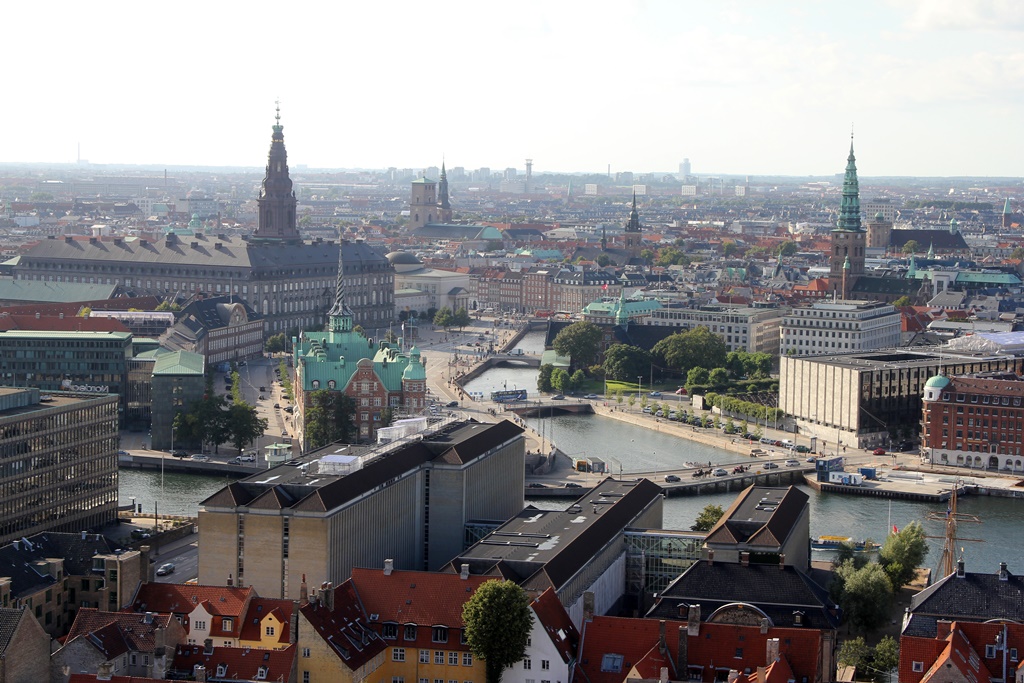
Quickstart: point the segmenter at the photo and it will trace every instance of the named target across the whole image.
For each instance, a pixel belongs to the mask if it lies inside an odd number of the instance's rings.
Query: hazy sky
[[[686,156],[696,174],[727,173],[808,175],[842,173],[852,122],[861,174],[1024,176],[1024,0],[889,0],[801,1],[615,0],[419,1],[347,0],[328,2],[179,1],[173,2],[6,2],[0,55],[5,66],[4,140],[0,161],[72,162],[80,142],[82,157],[100,163],[264,166],[276,100],[279,96],[290,163],[317,167],[422,168],[446,161],[451,166],[524,169],[524,158],[534,158],[534,171],[675,171]]]

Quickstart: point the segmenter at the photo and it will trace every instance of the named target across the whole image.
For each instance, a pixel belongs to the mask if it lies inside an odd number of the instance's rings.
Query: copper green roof
[[[851,144],[844,178],[840,211],[836,231],[862,232],[860,213],[859,196],[859,186],[852,138],[851,134]]]
[[[156,360],[153,371],[153,375],[203,375],[205,367],[205,357],[201,354],[180,350],[159,355]]]
[[[410,365],[418,365],[419,369],[413,368],[410,379],[425,379],[417,376],[422,368],[419,359],[401,353],[395,344],[372,344],[366,337],[356,332],[329,331],[304,333],[295,345],[294,356],[296,365],[301,364],[302,390],[314,391],[313,381],[317,382],[320,388],[329,388],[329,382],[333,380],[338,391],[343,389],[356,371],[358,362],[364,359],[372,359],[374,371],[389,392],[401,391],[403,375]]]

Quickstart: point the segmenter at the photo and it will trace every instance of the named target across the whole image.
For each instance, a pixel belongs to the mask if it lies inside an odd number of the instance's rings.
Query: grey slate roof
[[[98,299],[111,299],[120,286],[111,284],[91,284],[26,280],[14,280],[0,277],[0,301],[31,303],[60,303],[88,301]]]
[[[1011,619],[1018,622],[1024,622],[1024,577],[1014,575],[1007,570],[1007,580],[1001,581],[997,573],[964,572],[964,577],[958,577],[955,572],[939,580],[913,597],[909,609],[909,618],[904,626],[903,635],[932,638],[936,637],[936,621],[940,619],[981,622],[993,619]]]
[[[0,656],[6,655],[8,645],[16,632],[22,616],[27,613],[24,610],[11,608],[0,608]]]
[[[0,576],[10,576],[12,583],[11,590],[12,596],[17,598],[55,583],[54,578],[47,574],[42,574],[33,567],[33,563],[50,558],[60,557],[64,559],[64,570],[66,575],[84,576],[91,572],[93,556],[99,554],[109,554],[113,551],[106,538],[95,534],[88,534],[84,540],[80,534],[72,533],[44,532],[29,538],[31,549],[22,540],[17,548],[11,543],[0,547]]]
[[[813,581],[809,576],[790,566],[752,564],[748,566],[732,563],[700,561],[694,564],[666,588],[648,613],[647,617],[676,618],[686,614],[686,607],[692,604],[700,604],[702,619],[707,620],[715,610],[732,603],[745,603],[756,607],[765,613],[777,627],[797,627],[794,612],[803,612],[803,626],[811,628],[837,629],[841,615],[829,598],[827,590]]]

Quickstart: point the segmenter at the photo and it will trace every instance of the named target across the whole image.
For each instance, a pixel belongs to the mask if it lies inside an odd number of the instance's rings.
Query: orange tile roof
[[[179,672],[191,674],[195,665],[200,664],[206,668],[207,680],[218,680],[223,679],[241,681],[256,680],[261,667],[267,667],[263,679],[270,681],[291,680],[291,673],[298,647],[294,644],[282,650],[271,650],[234,647],[214,647],[206,654],[202,645],[177,645],[173,659],[172,670]],[[224,666],[224,675],[218,675],[218,666]]]
[[[253,597],[249,603],[239,638],[246,641],[258,641],[263,640],[263,631],[261,627],[261,622],[268,614],[272,614],[283,624],[277,639],[282,646],[288,644],[290,637],[291,622],[294,606],[294,602],[290,600]]]
[[[367,614],[378,614],[378,622],[413,623],[419,625],[445,625],[451,628],[463,628],[462,607],[480,585],[494,579],[473,575],[464,580],[457,574],[444,574],[427,572],[395,570],[388,576],[380,569],[356,569],[352,570],[351,580]]]
[[[211,614],[238,617],[244,613],[245,606],[251,598],[256,597],[254,588],[187,584],[151,583],[141,585],[130,611],[150,611],[183,615],[190,613],[200,603],[211,603],[212,609]]]
[[[575,657],[579,641],[579,634],[571,619],[555,593],[554,589],[549,587],[531,602],[531,606],[538,620],[562,658],[563,662],[568,663]]]

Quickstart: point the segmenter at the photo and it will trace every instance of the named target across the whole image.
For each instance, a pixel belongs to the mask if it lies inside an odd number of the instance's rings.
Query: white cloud
[[[1024,4],[1018,0],[896,0],[896,5],[911,10],[906,24],[909,28],[920,31],[947,30],[966,31],[975,30],[1000,30],[1019,31],[1024,30]]]

